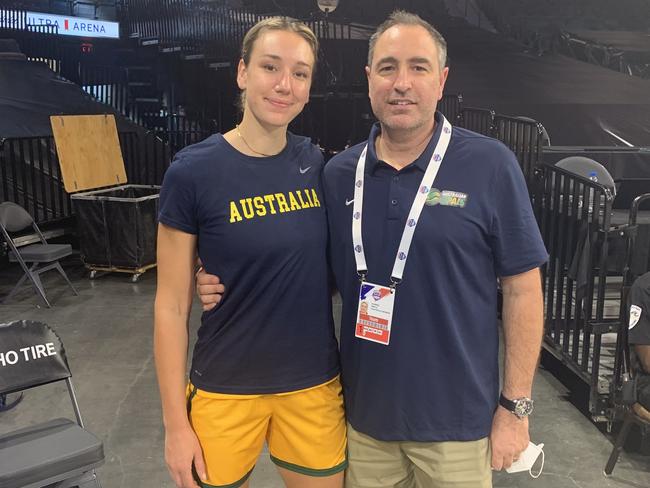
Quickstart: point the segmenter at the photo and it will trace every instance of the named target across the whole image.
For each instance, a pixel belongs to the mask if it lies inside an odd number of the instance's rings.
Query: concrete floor
[[[55,306],[51,309],[42,308],[37,297],[27,285],[10,303],[0,306],[0,321],[31,319],[45,321],[58,332],[65,345],[81,409],[88,429],[103,439],[107,463],[98,470],[103,488],[174,488],[163,462],[163,430],[152,355],[152,309],[155,290],[155,271],[146,272],[137,284],[132,284],[127,275],[107,274],[92,281],[77,260],[71,259],[63,264],[81,295],[75,298],[56,274],[51,272],[43,276],[45,287]],[[531,437],[534,442],[545,444],[546,462],[542,476],[535,481],[526,473],[513,474],[495,473],[494,487],[579,488],[622,487],[646,488],[650,486],[650,458],[637,454],[624,452],[611,478],[605,478],[602,471],[612,446],[611,441],[568,401],[566,388],[547,371],[541,369],[537,374],[534,392],[536,410],[531,420]],[[0,433],[56,416],[73,416],[64,386],[51,385],[28,391],[23,401],[15,410],[0,414]],[[252,487],[271,488],[283,486],[267,454],[263,453],[252,477]],[[0,270],[0,297],[5,295],[21,274],[17,267]],[[195,303],[191,323],[195,329],[201,310]],[[335,302],[335,311],[339,317],[340,303]]]

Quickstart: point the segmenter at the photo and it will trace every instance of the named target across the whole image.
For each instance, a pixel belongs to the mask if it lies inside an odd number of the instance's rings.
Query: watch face
[[[533,410],[533,401],[528,399],[518,399],[514,400],[515,404],[515,409],[514,414],[520,417],[525,417],[531,414]]]

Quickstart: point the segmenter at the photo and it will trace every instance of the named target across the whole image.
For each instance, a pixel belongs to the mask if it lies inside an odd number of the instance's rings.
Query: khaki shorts
[[[189,385],[188,392],[190,421],[201,445],[206,465],[208,480],[200,485],[205,488],[216,487],[236,488],[244,483],[252,471],[266,441],[269,447],[271,460],[280,467],[302,474],[319,477],[330,476],[344,470],[346,466],[346,428],[341,385],[338,376],[332,380],[311,388],[287,393],[256,395],[236,395],[206,392]]]
[[[492,476],[488,438],[484,438],[476,441],[458,442],[453,441],[439,442],[394,442],[380,441],[356,431],[348,423],[348,468],[346,472],[345,488],[492,488]]]

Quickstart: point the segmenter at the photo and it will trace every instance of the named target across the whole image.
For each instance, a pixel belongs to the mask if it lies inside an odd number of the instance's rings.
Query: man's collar
[[[435,129],[433,134],[426,147],[419,157],[414,161],[410,163],[406,167],[413,165],[425,172],[427,168],[436,145],[439,139],[442,129],[442,114],[438,111],[435,112]],[[375,144],[377,137],[381,132],[380,122],[376,122],[371,129],[368,141],[368,148],[366,158],[366,166],[365,170],[366,174],[373,174],[377,167],[379,162],[377,155]]]

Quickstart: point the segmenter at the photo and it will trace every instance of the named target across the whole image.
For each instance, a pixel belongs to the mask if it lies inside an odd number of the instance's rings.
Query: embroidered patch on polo
[[[430,206],[441,205],[463,208],[466,204],[468,197],[465,193],[447,190],[439,190],[433,187],[429,192],[425,203]]]

